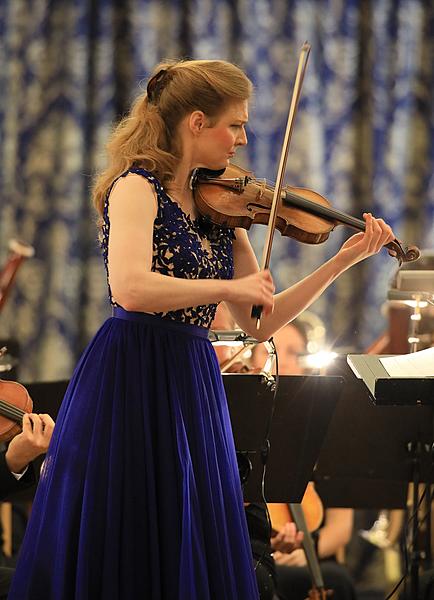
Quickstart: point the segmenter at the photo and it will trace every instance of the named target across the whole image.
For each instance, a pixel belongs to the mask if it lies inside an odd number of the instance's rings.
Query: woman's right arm
[[[139,175],[130,174],[118,180],[110,195],[109,211],[110,229],[108,253],[109,282],[114,300],[126,310],[144,312],[164,312],[192,306],[214,303],[221,301],[241,300],[248,303],[265,305],[267,311],[271,310],[273,301],[272,296],[274,289],[269,274],[261,272],[245,278],[231,281],[223,280],[183,279],[152,272],[153,227],[157,212],[157,201],[153,186]]]

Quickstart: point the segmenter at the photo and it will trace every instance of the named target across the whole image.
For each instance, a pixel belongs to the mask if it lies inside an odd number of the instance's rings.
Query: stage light
[[[326,367],[330,365],[335,359],[339,355],[335,352],[321,351],[316,353],[307,355],[304,357],[303,361],[308,368],[317,369],[321,369]]]

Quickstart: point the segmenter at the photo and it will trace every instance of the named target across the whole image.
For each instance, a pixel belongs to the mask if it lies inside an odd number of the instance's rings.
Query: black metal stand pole
[[[431,482],[427,480],[426,485],[425,510],[426,518],[425,516],[426,524],[425,536],[424,563],[424,570],[429,570],[432,566],[431,536],[432,523],[431,514],[432,493],[431,486]]]
[[[419,584],[419,578],[420,556],[418,536],[419,522],[418,512],[420,475],[420,468],[421,446],[420,442],[410,442],[409,449],[412,457],[413,491],[413,507],[412,546],[412,551],[410,555],[411,598],[413,600],[418,600]]]

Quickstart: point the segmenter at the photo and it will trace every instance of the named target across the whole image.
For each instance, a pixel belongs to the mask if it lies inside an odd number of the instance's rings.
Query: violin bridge
[[[263,179],[258,179],[254,180],[258,183],[259,187],[259,189],[257,197],[257,200],[261,200],[263,196],[266,189],[267,183],[266,179],[262,178]]]

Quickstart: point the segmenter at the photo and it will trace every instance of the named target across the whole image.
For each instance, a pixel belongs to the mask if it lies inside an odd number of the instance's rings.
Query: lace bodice
[[[202,218],[192,219],[183,211],[177,202],[171,199],[157,179],[149,172],[140,168],[132,168],[121,176],[125,176],[129,173],[136,173],[146,178],[155,187],[158,203],[158,212],[154,223],[152,271],[174,277],[192,279],[229,279],[233,277],[233,264],[232,243],[234,237],[234,230],[203,222]],[[214,317],[217,304],[195,306],[163,313],[153,313],[166,318],[205,327],[209,327]],[[105,199],[101,243],[108,280],[108,243],[110,231],[110,224],[108,212],[110,191]],[[108,281],[109,295],[112,305],[116,305],[113,299]],[[203,240],[208,240],[209,251],[203,244]]]

